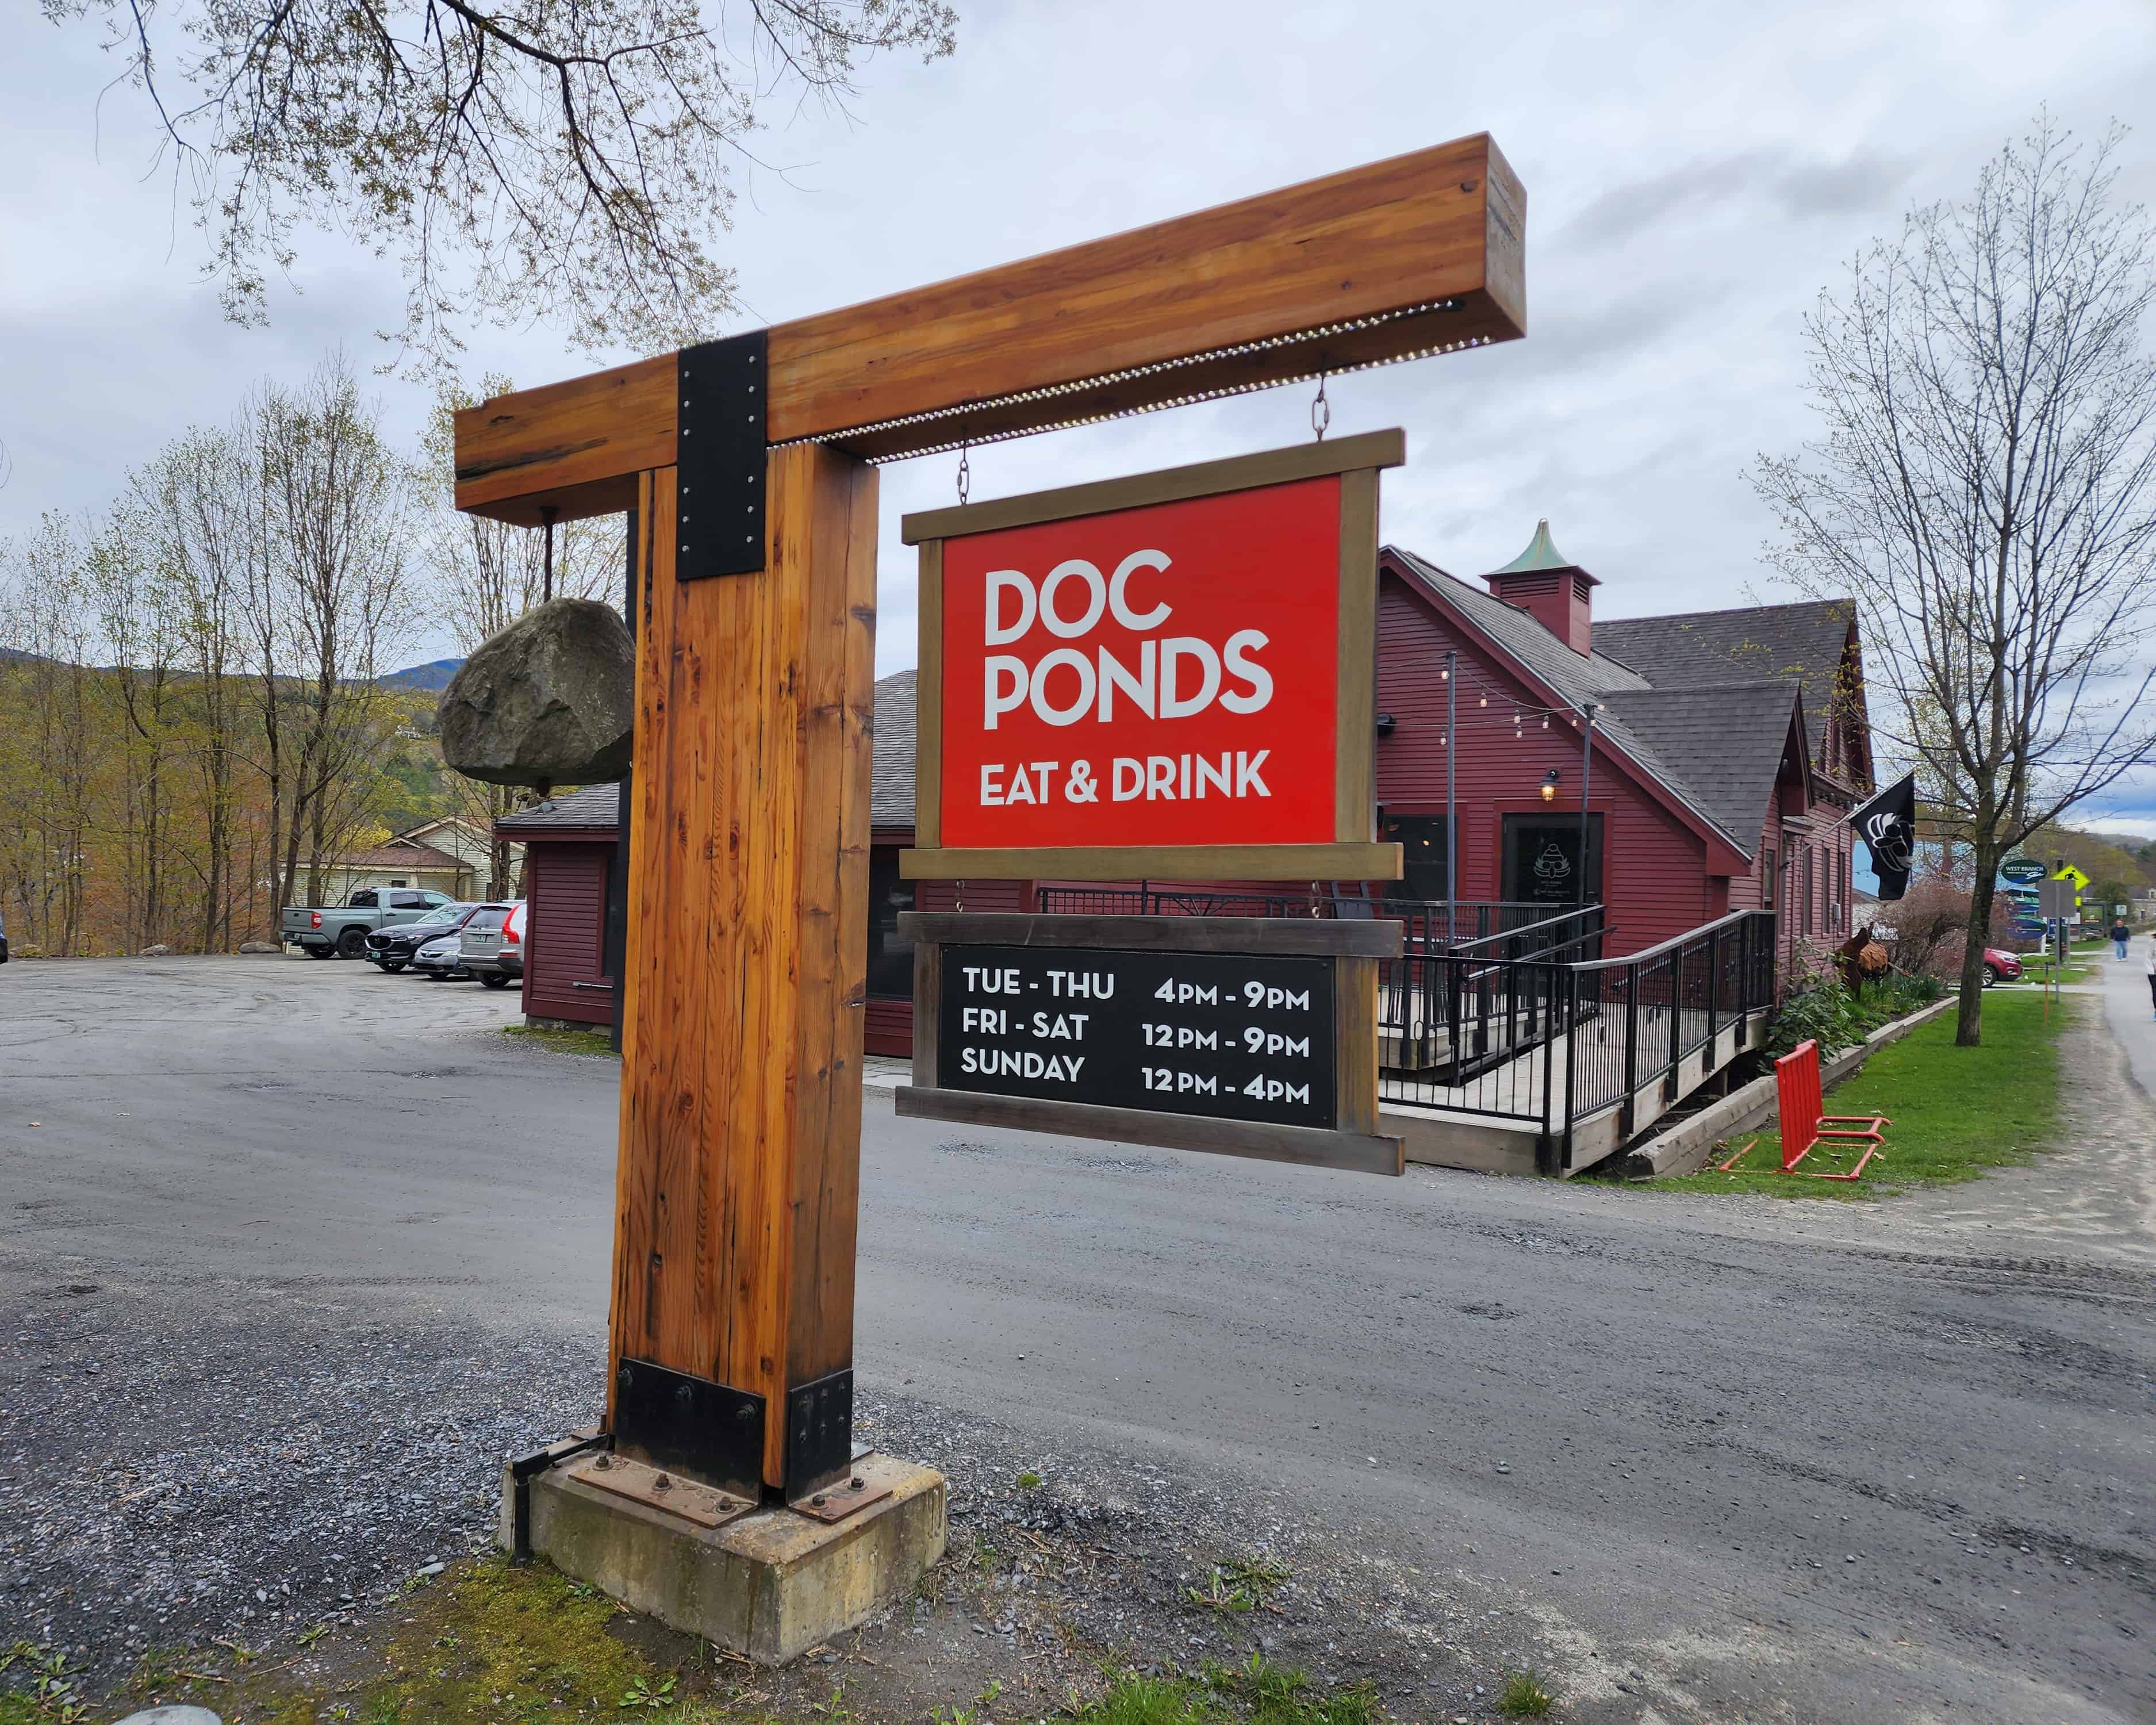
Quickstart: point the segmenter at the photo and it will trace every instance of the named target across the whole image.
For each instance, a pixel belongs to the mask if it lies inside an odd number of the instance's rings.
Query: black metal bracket
[[[784,1494],[789,1501],[801,1498],[850,1475],[853,1461],[853,1373],[848,1368],[788,1390]]]
[[[680,581],[760,572],[765,566],[767,336],[761,330],[685,348],[677,353],[677,491],[675,570]]]
[[[762,1461],[765,1435],[765,1403],[762,1396],[641,1360],[623,1359],[616,1374],[613,1436],[617,1452],[734,1495],[759,1501],[762,1494]]]
[[[521,1564],[531,1560],[529,1481],[534,1476],[590,1450],[608,1448],[612,1440],[602,1433],[583,1432],[548,1445],[533,1453],[510,1460],[512,1562]]]

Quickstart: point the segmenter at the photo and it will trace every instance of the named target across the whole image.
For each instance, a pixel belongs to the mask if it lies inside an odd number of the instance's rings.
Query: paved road
[[[1261,1492],[1358,1536],[1369,1573],[1504,1609],[1584,1719],[2123,1721],[2156,1718],[2156,1239],[2137,1199],[2046,1235],[2006,1176],[1947,1203],[1789,1205],[1415,1171],[1399,1182],[901,1121],[872,1100],[865,1133],[858,1368],[870,1391],[1038,1433],[1040,1445],[1127,1458],[1135,1476]],[[0,1637],[182,1623],[191,1562],[223,1576],[177,1495],[156,1520],[109,1508],[173,1453],[256,1516],[264,1471],[325,1441],[366,1512],[331,1555],[347,1568],[403,1500],[476,1527],[480,1506],[413,1484],[454,1437],[506,1446],[500,1423],[566,1418],[596,1371],[604,1307],[615,1096],[610,1065],[516,1048],[495,1032],[515,1001],[336,966],[255,960],[12,965],[0,978]],[[2156,1118],[2090,1013],[2074,1070],[2119,1128],[2104,1179],[2148,1190]],[[157,1568],[162,1603],[95,1599],[97,1563]],[[281,1533],[303,1587],[336,1584],[300,1508]],[[110,1386],[99,1430],[50,1410],[98,1381]],[[386,1383],[408,1402],[393,1433],[368,1396]],[[95,1491],[46,1491],[54,1468]],[[402,1471],[381,1485],[370,1446]]]

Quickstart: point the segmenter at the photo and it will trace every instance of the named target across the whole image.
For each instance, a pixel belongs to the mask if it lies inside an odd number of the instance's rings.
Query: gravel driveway
[[[1958,1193],[1866,1206],[1720,1201],[1418,1171],[1400,1182],[899,1121],[872,1098],[865,1132],[858,1363],[872,1440],[947,1468],[967,1527],[1027,1521],[1121,1557],[1056,1609],[1132,1656],[1191,1658],[1263,1637],[1316,1671],[1377,1676],[1402,1715],[1480,1717],[1499,1669],[1539,1665],[1574,1720],[2136,1720],[2156,1717],[2155,1260],[2138,1204],[2092,1207],[2065,1233],[2025,1219],[2072,1156]],[[365,1615],[406,1577],[485,1541],[498,1457],[590,1417],[602,1371],[615,1101],[611,1064],[528,1050],[497,1034],[516,999],[331,964],[266,959],[16,963],[0,976],[0,1634],[78,1648],[113,1671],[151,1643],[282,1642],[324,1617]],[[2156,1120],[2093,1013],[2076,1030],[2074,1070],[2111,1134],[2090,1171],[2147,1188]],[[1182,1604],[1204,1563],[1263,1547],[1291,1557],[1296,1591],[1267,1619],[1226,1627]],[[978,1646],[1020,1631],[968,1604]],[[1037,1499],[1012,1491],[1021,1466],[1049,1476]]]

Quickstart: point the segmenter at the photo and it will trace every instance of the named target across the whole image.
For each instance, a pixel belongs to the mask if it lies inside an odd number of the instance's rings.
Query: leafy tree
[[[1983,936],[1990,926],[1997,863],[2027,834],[2122,777],[2156,745],[2148,635],[2156,612],[2156,364],[2142,340],[2142,322],[2156,299],[2156,239],[2142,209],[2114,203],[2119,131],[2080,147],[2046,118],[1987,164],[1967,200],[1913,211],[1899,235],[1861,254],[1840,296],[1828,292],[1808,321],[1811,394],[1825,434],[1793,457],[1760,459],[1752,477],[1784,529],[1770,558],[1804,591],[1854,598],[1863,620],[1875,731],[1918,771],[1931,832],[1968,850],[1971,882],[1956,1041],[1979,1042]]]
[[[865,55],[899,48],[938,57],[953,47],[956,13],[937,0],[523,0],[506,8],[438,0],[40,0],[54,24],[100,23],[129,81],[156,109],[176,190],[192,203],[228,316],[249,325],[265,321],[269,279],[291,268],[304,228],[334,230],[399,260],[408,290],[401,338],[408,356],[444,364],[459,346],[450,324],[465,311],[503,325],[558,316],[576,345],[660,351],[711,333],[736,306],[734,272],[713,254],[765,103],[803,94],[843,100]]]

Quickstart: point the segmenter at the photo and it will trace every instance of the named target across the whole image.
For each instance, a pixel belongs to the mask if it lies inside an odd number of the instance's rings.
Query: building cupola
[[[1553,543],[1547,520],[1540,521],[1529,546],[1507,565],[1483,577],[1494,597],[1532,615],[1573,651],[1584,657],[1591,654],[1591,591],[1598,578],[1563,557]]]

